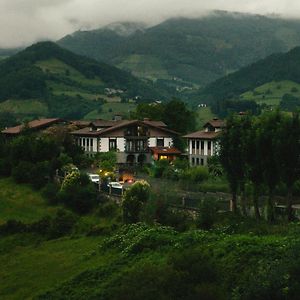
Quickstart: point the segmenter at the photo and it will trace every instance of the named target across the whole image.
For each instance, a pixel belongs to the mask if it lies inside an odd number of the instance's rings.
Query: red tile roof
[[[205,127],[207,127],[207,125],[210,125],[215,128],[225,128],[226,124],[225,125],[225,121],[222,120],[217,118],[215,118],[207,122],[204,126]]]
[[[177,149],[178,148],[172,147],[150,147],[150,151],[151,150],[153,154],[172,155],[180,155],[181,153],[182,152]]]
[[[28,122],[27,126],[32,129],[37,129],[44,128],[63,121],[62,119],[56,118],[51,118],[47,119],[42,119],[34,120],[30,122]],[[8,128],[2,131],[3,134],[7,134],[16,135],[21,133],[25,126],[24,124]]]
[[[205,139],[215,139],[219,137],[221,133],[221,131],[217,132],[209,131],[200,130],[202,131],[193,132],[182,137],[187,138]]]
[[[159,126],[155,125],[158,124],[160,125],[165,123],[161,122],[157,123],[157,121],[149,121],[129,120],[124,120],[122,121],[116,122],[116,125],[111,127],[105,128],[99,131],[91,131],[89,127],[72,132],[73,135],[82,135],[95,136],[99,136],[124,127],[127,126],[137,124],[142,124],[153,127],[158,129],[169,133],[173,135],[178,135],[178,133],[167,128],[163,126]]]

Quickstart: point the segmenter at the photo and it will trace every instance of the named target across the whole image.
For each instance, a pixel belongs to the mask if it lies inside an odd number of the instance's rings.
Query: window
[[[164,147],[164,139],[162,138],[157,138],[157,147]]]
[[[196,144],[196,149],[199,150],[200,146],[200,141],[197,141]]]
[[[211,150],[211,143],[212,142],[208,141],[208,150]]]
[[[89,143],[90,139],[87,139],[87,147],[89,147]]]
[[[109,151],[114,150],[118,149],[117,148],[117,146],[116,139],[109,139]]]
[[[85,147],[85,138],[83,138],[82,141],[82,143],[83,141],[82,146]]]
[[[196,164],[199,165],[199,158],[196,158]]]
[[[90,143],[91,148],[93,148],[93,138],[92,140],[91,138]]]
[[[195,149],[195,140],[192,140],[192,149]]]
[[[192,165],[196,164],[195,163],[195,159],[196,158],[192,157]]]
[[[204,163],[204,159],[201,159],[201,164],[203,167]]]
[[[204,150],[204,141],[201,141],[201,150]]]

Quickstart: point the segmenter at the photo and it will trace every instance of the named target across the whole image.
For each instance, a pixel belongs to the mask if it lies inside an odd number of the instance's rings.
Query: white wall
[[[164,147],[166,147],[173,146],[173,139],[171,137],[167,137],[165,138],[164,139]]]
[[[99,152],[108,152],[109,150],[109,138],[103,137],[100,139],[101,145],[101,149],[100,147]]]
[[[156,142],[156,137],[150,137],[149,140],[149,147],[156,147],[157,143]]]
[[[117,150],[118,148],[120,152],[125,152],[125,138],[117,138]]]

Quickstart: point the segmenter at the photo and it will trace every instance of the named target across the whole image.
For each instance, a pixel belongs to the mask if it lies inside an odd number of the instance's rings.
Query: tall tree
[[[291,221],[293,217],[292,212],[293,197],[292,192],[292,188],[296,181],[299,177],[300,171],[300,123],[299,114],[295,113],[292,117],[286,117],[282,123],[279,129],[279,138],[280,142],[278,145],[279,154],[280,172],[281,180],[286,184],[288,192],[287,195],[287,210],[288,220]]]
[[[257,118],[251,118],[251,128],[247,132],[244,137],[247,145],[246,150],[247,177],[253,185],[253,193],[252,197],[254,209],[255,216],[258,220],[260,218],[260,214],[258,202],[259,193],[263,180],[263,175],[262,160],[261,153],[260,149],[258,145],[258,128],[260,128],[260,120]]]
[[[262,160],[262,165],[263,175],[264,181],[268,188],[267,213],[267,217],[270,222],[273,222],[275,219],[274,204],[274,193],[276,185],[280,182],[279,169],[280,154],[279,150],[279,146],[282,141],[280,140],[279,129],[282,125],[283,119],[284,117],[282,113],[278,111],[274,112],[268,113],[261,117],[261,125],[259,129],[258,136],[258,145]]]
[[[243,128],[241,119],[237,117],[232,116],[227,119],[226,129],[222,135],[221,142],[220,160],[226,173],[230,186],[232,194],[232,198],[230,207],[233,212],[237,213],[237,195],[239,187],[242,186],[242,190],[244,188],[245,180],[245,164],[244,143],[242,139],[243,135]]]

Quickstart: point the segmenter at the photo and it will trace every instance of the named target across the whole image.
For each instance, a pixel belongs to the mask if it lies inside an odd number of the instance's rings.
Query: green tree
[[[125,223],[135,223],[139,221],[140,219],[140,214],[142,210],[144,203],[145,203],[149,200],[151,192],[150,185],[145,181],[136,181],[130,188],[125,191],[123,198],[122,206],[123,210],[123,219]]]
[[[292,213],[292,201],[293,197],[292,193],[293,187],[295,183],[299,177],[300,173],[300,125],[299,114],[295,113],[292,117],[285,117],[279,129],[279,133],[278,138],[281,142],[278,144],[279,156],[278,154],[279,162],[279,168],[281,179],[286,185],[288,190],[287,199],[287,208],[288,220],[291,221],[293,216]]]

